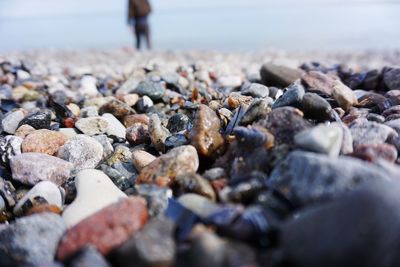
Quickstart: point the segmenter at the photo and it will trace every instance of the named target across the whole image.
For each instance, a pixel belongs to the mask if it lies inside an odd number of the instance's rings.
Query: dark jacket
[[[128,0],[128,20],[133,19],[139,17],[143,17],[149,15],[151,12],[151,6],[148,0]]]

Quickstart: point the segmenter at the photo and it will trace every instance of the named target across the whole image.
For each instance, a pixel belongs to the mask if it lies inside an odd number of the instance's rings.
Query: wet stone
[[[42,130],[37,130],[31,133],[27,136],[25,138],[21,145],[23,153],[31,152],[42,153],[50,155],[55,155],[60,147],[64,145],[68,138],[63,134],[59,132],[47,130],[48,129],[40,129]]]

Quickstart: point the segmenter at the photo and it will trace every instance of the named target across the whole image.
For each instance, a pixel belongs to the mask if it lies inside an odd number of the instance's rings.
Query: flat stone
[[[42,181],[50,181],[58,185],[62,185],[70,176],[74,165],[70,163],[59,158],[40,153],[24,153],[11,158],[10,163],[11,170],[13,179],[24,184],[30,185],[34,185]]]
[[[59,157],[74,164],[75,172],[86,169],[91,169],[96,167],[100,162],[103,156],[103,148],[101,144],[93,138],[85,135],[78,135],[66,142],[65,145],[60,148],[58,152],[58,157]]]
[[[297,80],[300,79],[303,73],[300,69],[295,69],[284,66],[278,65],[272,63],[268,63],[263,65],[260,71],[261,76],[262,80],[262,83],[268,86],[274,86],[283,88],[288,86],[293,83]]]
[[[155,160],[156,158],[155,156],[145,151],[141,150],[134,150],[132,153],[132,158],[133,164],[138,171],[140,171],[145,167]]]
[[[63,221],[60,216],[49,213],[45,213],[43,214],[33,215],[19,219],[4,228],[0,233],[0,258],[1,266],[6,267],[10,267],[30,265],[39,265],[53,262],[59,241],[66,229]]]
[[[42,181],[37,184],[30,190],[20,199],[16,205],[13,210],[14,214],[21,215],[27,212],[33,205],[37,201],[44,201],[48,204],[58,206],[61,210],[63,203],[61,192],[57,185],[51,182],[47,181]]]
[[[17,109],[19,110],[11,111],[5,115],[1,121],[1,124],[3,131],[10,134],[14,134],[18,127],[19,127],[19,123],[24,119],[25,115],[26,115],[24,110],[22,109]]]
[[[124,125],[113,115],[109,113],[106,113],[102,115],[102,119],[103,118],[108,122],[108,126],[106,131],[107,135],[112,136],[114,136],[120,138],[125,139],[126,133],[126,129]]]
[[[132,197],[120,201],[114,204],[108,206],[82,221],[69,230],[62,239],[58,248],[57,258],[61,260],[65,260],[87,245],[93,245],[101,254],[106,256],[114,249],[122,245],[135,233],[142,228],[147,221],[148,215],[145,200],[139,197]]]
[[[199,164],[199,160],[196,149],[192,146],[188,145],[178,147],[171,150],[166,154],[162,155],[145,167],[142,170],[136,181],[137,184],[146,183],[152,183],[156,184],[160,186],[167,186],[171,184],[175,179],[179,175],[187,173],[196,172],[198,168]]]
[[[303,149],[319,153],[323,153],[328,155],[332,157],[336,157],[340,154],[342,144],[343,136],[343,130],[341,126],[337,123],[333,123],[328,125],[321,124],[313,128],[304,131],[299,133],[295,137],[295,144],[299,147]]]
[[[193,126],[190,132],[189,137],[191,143],[197,150],[200,155],[206,157],[217,157],[224,145],[224,139],[220,132],[221,128],[221,123],[218,117],[214,111],[205,105],[201,105],[197,111],[193,122]]]
[[[75,127],[85,134],[91,136],[105,133],[109,127],[109,123],[108,120],[102,117],[90,117],[86,118],[82,118],[78,120],[75,124]]]
[[[22,143],[22,152],[24,153],[31,152],[42,153],[50,155],[56,154],[59,148],[64,145],[68,138],[62,133],[45,129],[36,130],[27,136]]]
[[[77,197],[64,211],[62,216],[68,227],[72,227],[81,221],[109,205],[117,202],[122,198],[126,198],[126,194],[119,190],[113,183],[110,178],[101,171],[92,169],[88,169],[79,172],[75,179],[75,184],[77,192]]]
[[[349,126],[353,139],[354,147],[365,144],[382,144],[390,137],[388,136],[397,135],[397,134],[393,129],[388,126],[374,122],[369,121],[365,120],[358,120]]]

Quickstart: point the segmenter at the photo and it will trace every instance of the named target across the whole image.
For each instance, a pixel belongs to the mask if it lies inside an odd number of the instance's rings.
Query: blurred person
[[[128,0],[128,23],[131,29],[135,36],[136,40],[136,49],[140,50],[143,38],[146,40],[147,49],[151,49],[150,26],[149,27],[148,17],[152,10],[150,4],[148,0]]]

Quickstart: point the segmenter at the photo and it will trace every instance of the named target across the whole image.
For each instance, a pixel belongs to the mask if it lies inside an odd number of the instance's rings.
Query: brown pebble
[[[32,152],[40,153],[44,153],[52,156],[57,152],[60,147],[64,145],[68,138],[62,133],[45,129],[40,130],[36,130],[27,136],[22,143],[21,147],[23,153]]]
[[[125,117],[124,116],[123,122],[125,126],[126,127],[128,128],[132,126],[137,123],[140,123],[145,125],[148,126],[150,120],[148,116],[144,114],[137,114],[133,115],[129,115]]]

